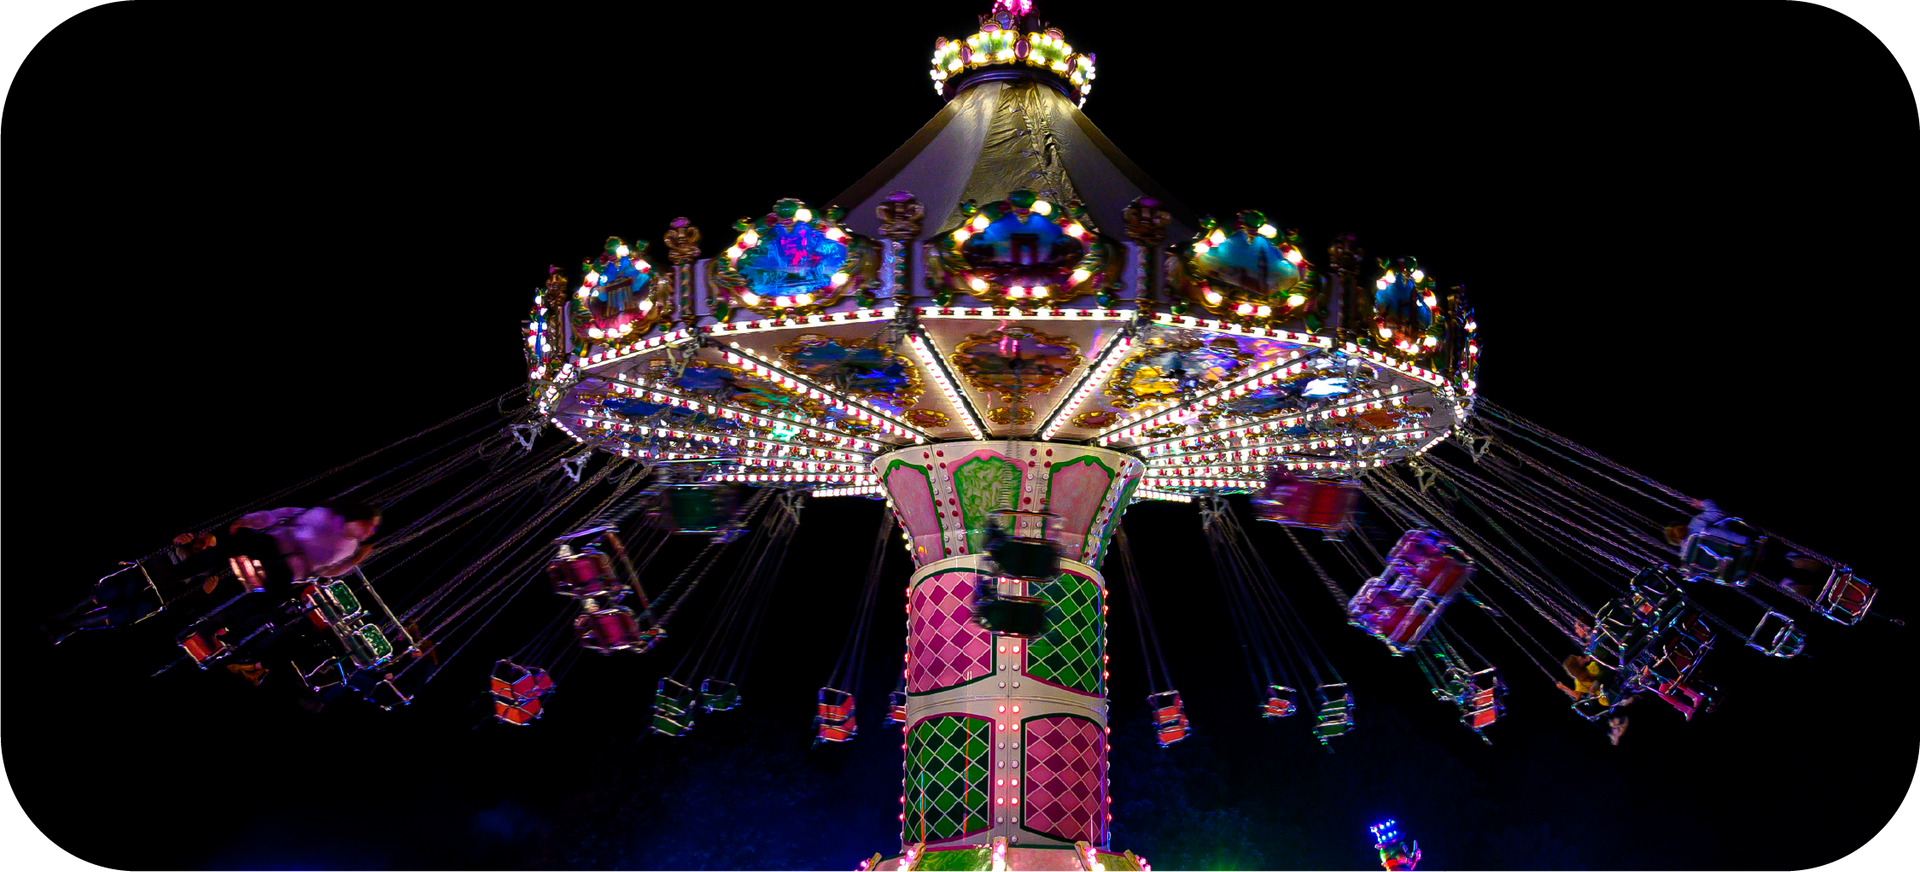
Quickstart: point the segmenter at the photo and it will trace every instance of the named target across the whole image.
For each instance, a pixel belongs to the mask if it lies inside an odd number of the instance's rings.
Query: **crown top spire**
[[[950,100],[971,82],[1019,77],[1040,79],[1054,86],[1082,106],[1095,76],[1094,55],[1078,53],[1065,39],[1063,32],[1038,18],[1033,0],[996,0],[990,12],[979,17],[979,32],[959,39],[937,38],[930,73],[937,93]]]

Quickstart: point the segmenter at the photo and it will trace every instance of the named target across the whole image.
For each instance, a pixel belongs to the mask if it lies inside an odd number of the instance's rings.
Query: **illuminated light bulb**
[[[1417,283],[1421,281],[1426,277],[1423,271],[1419,269],[1412,270],[1411,276],[1412,280]]]
[[[1193,247],[1196,254],[1205,254],[1211,246],[1205,241],[1194,243]]]
[[[1207,242],[1213,245],[1218,245],[1226,242],[1226,236],[1223,231],[1216,229],[1207,237]]]
[[[1236,313],[1242,315],[1247,315],[1251,314],[1256,310],[1252,303],[1243,302],[1236,307]]]
[[[1270,239],[1277,237],[1277,229],[1270,224],[1264,224],[1255,231],[1261,236]]]
[[[963,244],[971,237],[972,233],[968,228],[964,227],[952,233],[952,237],[957,245]]]
[[[588,332],[587,330],[589,336],[596,339],[601,338],[605,335],[603,330],[598,327],[589,327]]]
[[[761,301],[759,296],[751,292],[742,292],[739,296],[741,304],[750,307],[758,305]]]
[[[1012,297],[1025,297],[1028,291],[1023,287],[1015,286],[1008,289],[1008,295]]]
[[[1423,338],[1422,344],[1428,347],[1432,347],[1437,345],[1437,338],[1430,335]]]
[[[1070,275],[1070,284],[1078,284],[1083,282],[1091,277],[1091,273],[1084,269],[1077,269]]]
[[[775,305],[778,307],[787,307],[791,306],[793,302],[791,297],[782,295],[775,298]]]
[[[1472,321],[1470,320],[1464,325],[1466,330],[1470,332],[1477,330],[1477,321]]]
[[[645,312],[649,312],[654,307],[654,303],[652,299],[646,299],[641,302],[639,306],[640,311]]]
[[[985,291],[989,286],[987,282],[983,279],[978,277],[973,277],[969,283],[969,287],[976,292]]]
[[[809,223],[813,220],[813,216],[810,210],[805,208],[801,208],[794,214],[794,220],[799,223]]]
[[[804,306],[809,305],[815,300],[811,294],[802,293],[794,298],[797,305]]]
[[[757,246],[760,240],[756,231],[749,229],[743,233],[736,247],[743,249],[750,248]]]
[[[1217,292],[1210,289],[1204,293],[1204,298],[1209,305],[1218,305],[1224,298]]]
[[[1302,294],[1295,293],[1288,297],[1286,302],[1289,307],[1297,307],[1305,303],[1305,298]]]
[[[981,215],[976,215],[971,222],[973,229],[977,231],[985,230],[991,221],[983,214]]]
[[[831,278],[831,285],[835,287],[839,287],[847,282],[849,278],[848,274],[844,272],[835,272]]]
[[[1064,232],[1076,239],[1084,238],[1086,234],[1085,228],[1080,224],[1076,222],[1068,225]]]
[[[1260,317],[1266,317],[1270,315],[1272,311],[1271,307],[1266,305],[1260,305],[1256,311],[1256,315]]]
[[[1049,216],[1053,210],[1051,204],[1043,200],[1036,200],[1031,207],[1032,211],[1043,216]]]
[[[1393,331],[1387,327],[1383,326],[1377,329],[1380,337],[1384,339],[1389,338],[1393,335]]]
[[[730,262],[738,259],[744,251],[736,245],[727,249],[723,252]]]

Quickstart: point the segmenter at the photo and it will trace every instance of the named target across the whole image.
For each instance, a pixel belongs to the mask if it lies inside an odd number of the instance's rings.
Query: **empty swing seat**
[[[855,702],[852,693],[828,687],[819,689],[817,696],[817,713],[814,719],[816,730],[816,742],[847,742],[857,734],[857,723],[855,717]]]
[[[1263,718],[1283,718],[1292,716],[1297,712],[1296,693],[1294,689],[1280,685],[1271,685],[1268,689],[1268,698],[1261,708]]]
[[[365,616],[365,609],[344,579],[337,579],[307,585],[302,596],[303,602],[307,606],[310,619],[316,626],[327,628]]]
[[[1349,622],[1382,640],[1396,656],[1407,653],[1417,646],[1472,575],[1475,569],[1470,559],[1441,532],[1426,530],[1409,530],[1387,555],[1386,567],[1378,577],[1369,579],[1348,602]]]
[[[710,678],[702,681],[698,701],[699,707],[708,712],[724,712],[739,707],[741,699],[740,689],[733,682]]]
[[[1250,499],[1257,520],[1274,522],[1282,525],[1331,532],[1347,529],[1361,493],[1356,482],[1333,482],[1299,477],[1276,469],[1269,474],[1267,485]]]
[[[395,647],[378,627],[371,624],[362,623],[339,635],[345,645],[349,659],[355,666],[363,669],[376,667],[391,661]],[[336,631],[342,626],[335,624]]]
[[[1763,616],[1747,639],[1747,645],[1768,656],[1783,658],[1792,658],[1803,652],[1806,644],[1805,633],[1799,629],[1792,619],[1770,609]]]
[[[604,654],[629,650],[645,650],[652,645],[652,639],[642,632],[632,610],[622,607],[590,608],[576,618],[575,624],[583,647]]]
[[[1148,700],[1153,710],[1157,741],[1163,748],[1186,738],[1190,732],[1190,723],[1184,711],[1184,703],[1177,691],[1168,691],[1149,695]]]
[[[1681,571],[1694,580],[1704,580],[1727,586],[1746,586],[1750,575],[1762,556],[1769,541],[1767,537],[1737,518],[1729,518],[1686,538],[1680,549]]]
[[[650,729],[654,732],[673,737],[684,736],[693,727],[697,693],[689,686],[670,678],[663,678],[658,682]]]
[[[1634,591],[1644,594],[1649,600],[1656,601],[1677,595],[1682,582],[1687,579],[1671,566],[1662,564],[1644,568],[1637,573],[1631,581],[1630,586]]]
[[[1473,674],[1473,683],[1470,695],[1463,700],[1462,722],[1477,734],[1497,721],[1504,713],[1505,684],[1498,677],[1496,668],[1489,668]]]
[[[524,700],[543,696],[556,687],[547,670],[519,665],[510,660],[502,660],[496,662],[490,681],[490,692],[496,698],[510,700]]]
[[[1351,731],[1355,726],[1352,715],[1354,706],[1353,699],[1345,684],[1320,686],[1317,690],[1322,700],[1313,731],[1317,739],[1324,745],[1328,745],[1328,739],[1344,735]]]
[[[555,592],[570,597],[602,597],[626,591],[626,587],[618,578],[611,559],[607,554],[593,549],[572,553],[563,544],[562,553],[547,566],[547,576]]]
[[[889,693],[889,706],[887,720],[884,722],[888,725],[904,725],[907,721],[906,693],[902,691],[894,691]]]
[[[1814,608],[1831,620],[1848,625],[1856,624],[1867,616],[1877,595],[1877,589],[1872,585],[1856,578],[1849,567],[1841,566],[1833,569],[1828,580],[1813,602]]]
[[[544,714],[542,699],[535,697],[515,702],[497,698],[493,700],[495,720],[515,726],[525,726],[538,719]]]

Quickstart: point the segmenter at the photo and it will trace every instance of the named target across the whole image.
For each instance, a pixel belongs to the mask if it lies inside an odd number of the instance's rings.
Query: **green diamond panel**
[[[1028,594],[1049,600],[1049,629],[1042,635],[1031,640],[1028,647],[1026,675],[1087,694],[1103,695],[1101,658],[1104,621],[1101,611],[1100,584],[1095,580],[1067,572],[1054,581],[1032,585]]]
[[[963,460],[954,468],[952,480],[965,526],[969,551],[977,552],[984,547],[984,533],[989,515],[994,511],[1014,509],[1022,478],[1021,472],[1015,464],[1001,457],[983,454]]]
[[[989,828],[991,794],[990,781],[991,721],[985,718],[947,715],[930,717],[916,723],[907,738],[906,797],[903,842],[910,843],[943,841]]]

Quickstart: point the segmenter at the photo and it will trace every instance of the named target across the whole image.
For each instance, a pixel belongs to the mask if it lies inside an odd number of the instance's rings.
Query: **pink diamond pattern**
[[[1102,727],[1089,719],[1067,716],[1050,716],[1027,721],[1028,753],[1025,763],[1023,827],[1065,841],[1085,840],[1098,845],[1103,841],[1104,820],[1101,786],[1105,777],[1105,753]]]
[[[934,691],[991,674],[993,670],[991,636],[972,622],[973,573],[940,573],[922,581],[915,587],[911,603],[909,691],[916,693]]]

